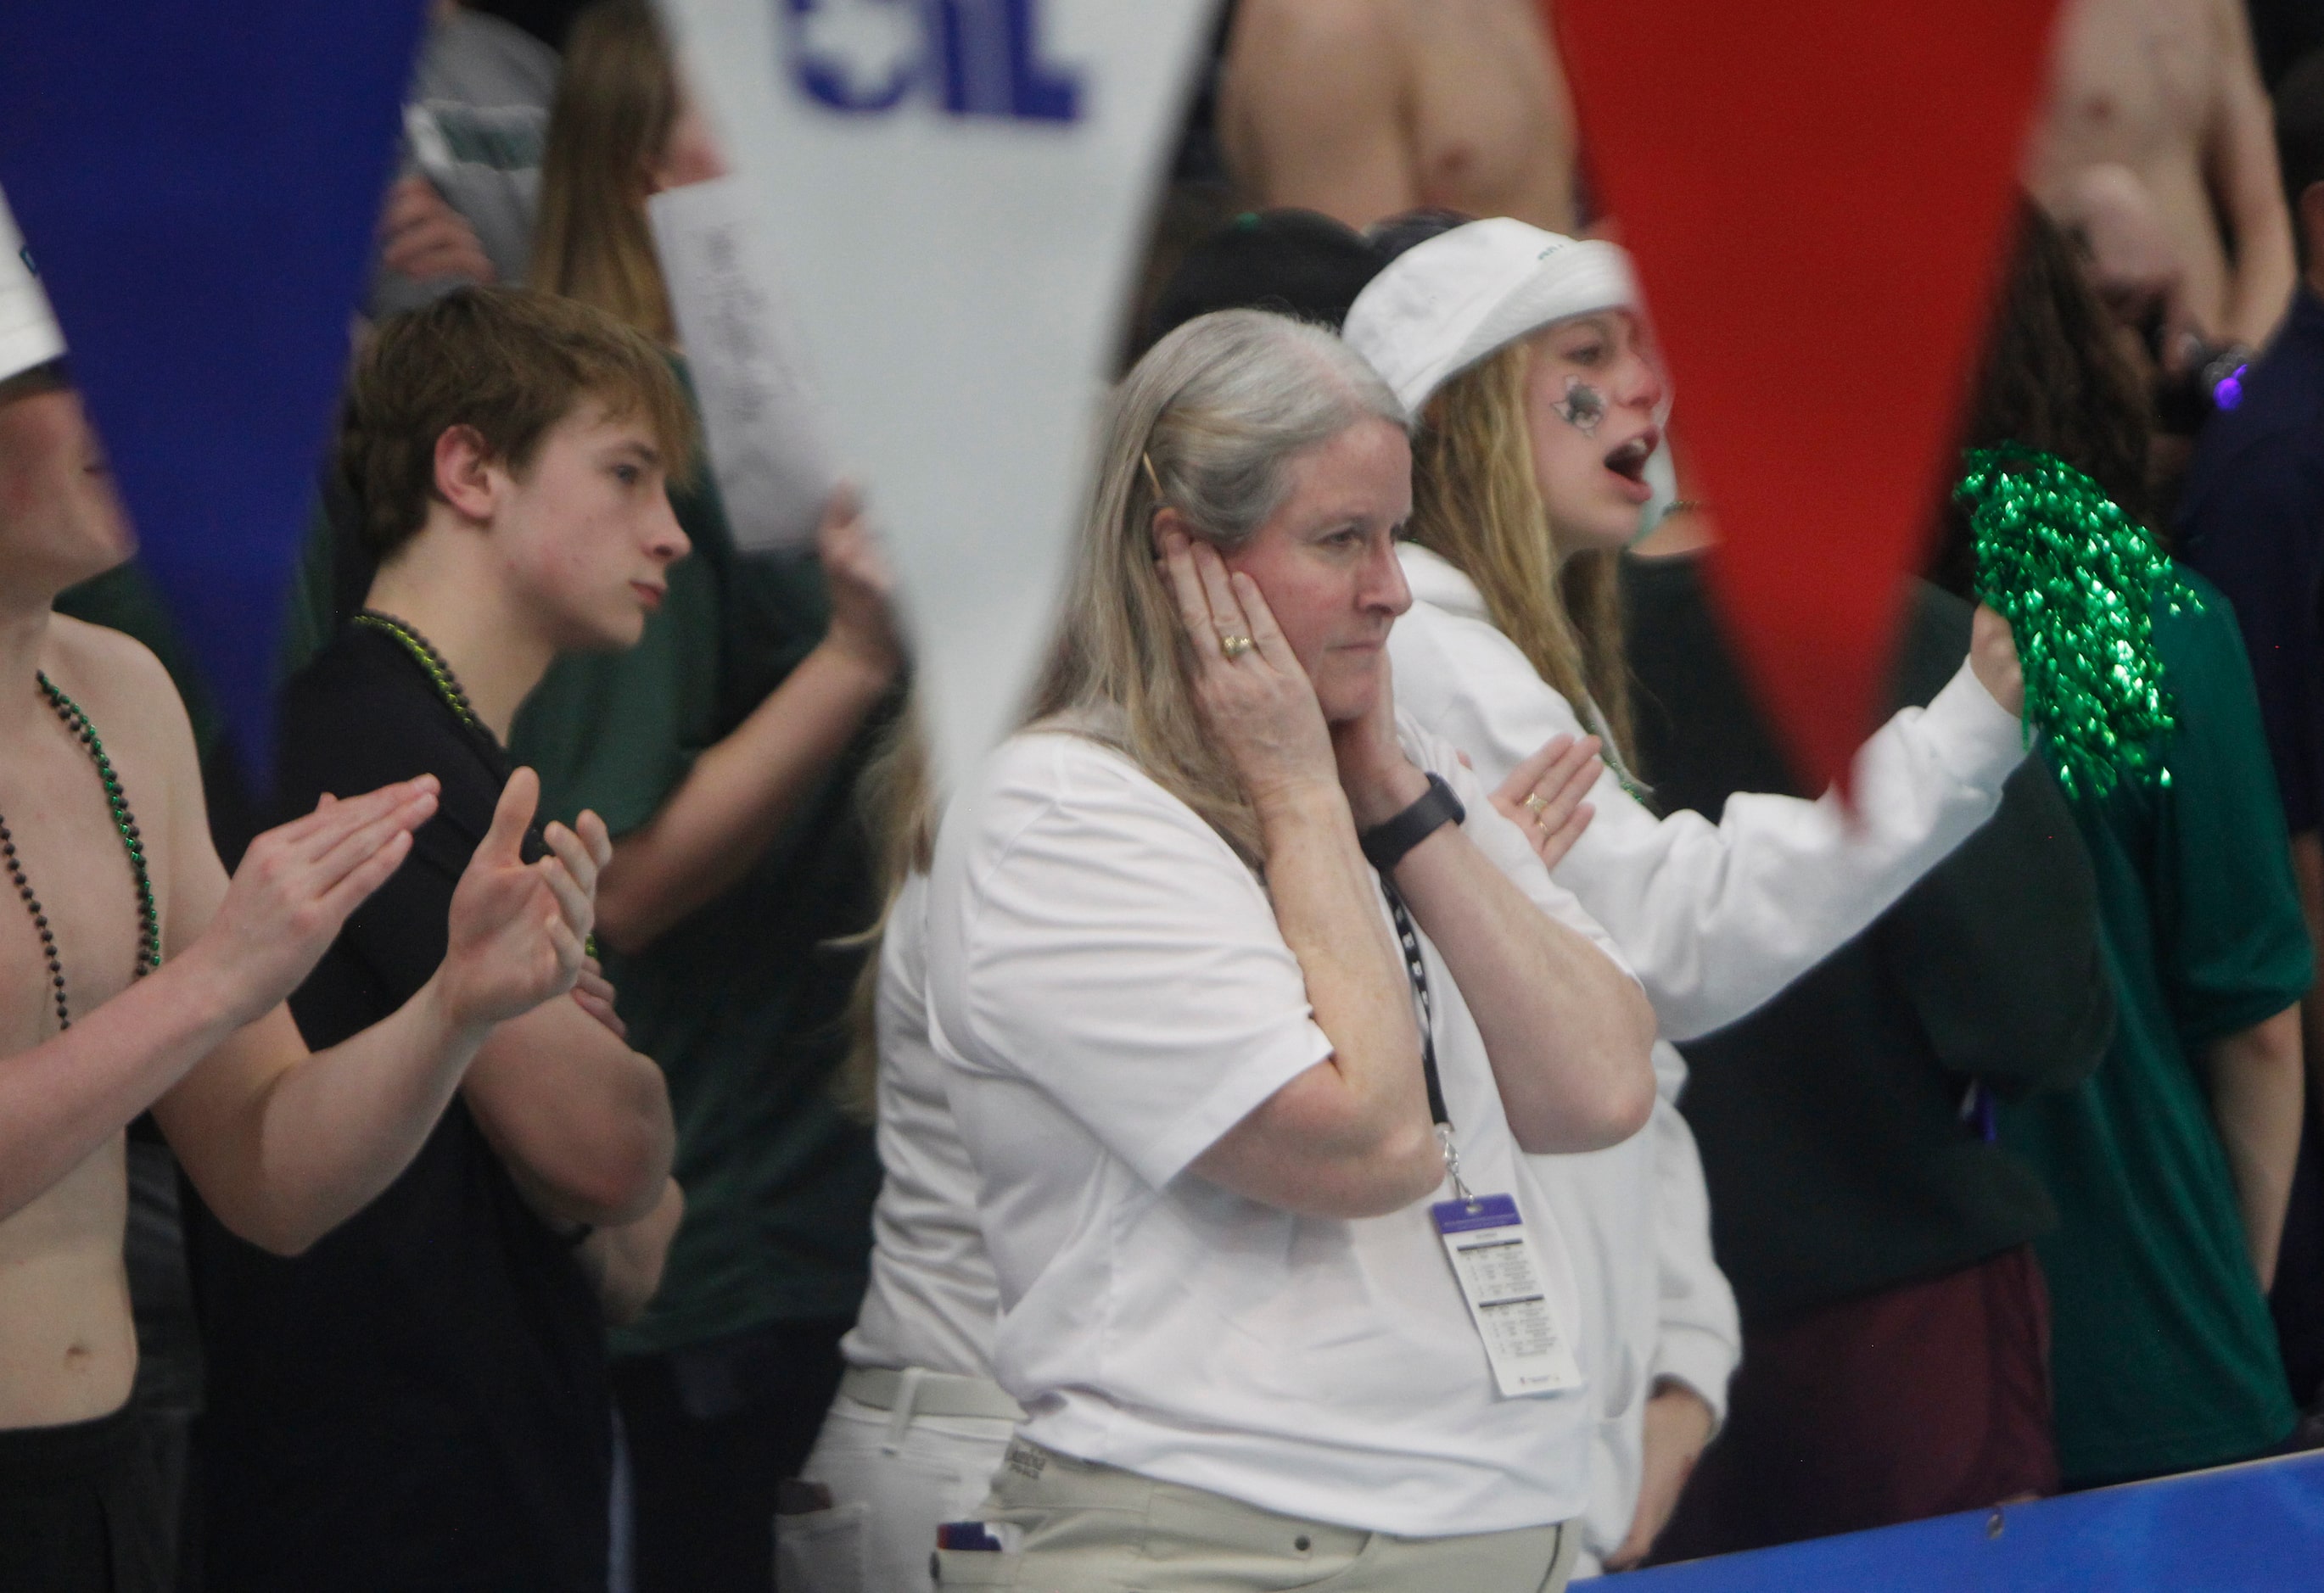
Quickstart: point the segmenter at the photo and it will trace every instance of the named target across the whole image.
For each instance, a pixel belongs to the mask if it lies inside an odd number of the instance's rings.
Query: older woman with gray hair
[[[1600,931],[1549,878],[1533,843],[1446,746],[1396,721],[1384,644],[1409,597],[1391,544],[1409,509],[1409,453],[1397,401],[1330,334],[1252,311],[1189,322],[1144,357],[1115,394],[1062,632],[1026,725],[969,778],[938,835],[925,916],[927,1008],[1001,1290],[995,1375],[1028,1413],[978,1520],[945,1529],[940,1581],[1047,1588],[1415,1588],[1533,1593],[1563,1586],[1585,1496],[1590,1413],[1574,1357],[1572,1271],[1524,1153],[1596,1149],[1635,1133],[1652,1103],[1651,1012]]]

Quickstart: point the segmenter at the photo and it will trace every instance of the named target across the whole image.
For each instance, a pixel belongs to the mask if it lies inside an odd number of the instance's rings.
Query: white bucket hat
[[[1603,241],[1574,240],[1505,216],[1467,223],[1415,246],[1392,261],[1357,297],[1346,318],[1342,336],[1372,364],[1415,420],[1428,400],[1444,382],[1515,340],[1560,319],[1611,308],[1636,309],[1638,297],[1626,252]]]
[[[62,335],[4,195],[0,193],[0,382],[62,356],[66,351]]]

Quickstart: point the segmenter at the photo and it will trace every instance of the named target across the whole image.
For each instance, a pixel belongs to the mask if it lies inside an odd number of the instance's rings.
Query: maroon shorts
[[[2049,1370],[2049,1303],[2034,1251],[2026,1245],[1950,1274],[1820,1308],[1763,1331],[1746,1331],[1727,1424],[1695,1471],[1654,1555],[1660,1563],[1905,1522],[2055,1491],[2058,1485]]]

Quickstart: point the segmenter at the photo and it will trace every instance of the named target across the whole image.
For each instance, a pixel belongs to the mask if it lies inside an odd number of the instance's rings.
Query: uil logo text
[[[886,114],[916,100],[932,103],[947,115],[1047,123],[1073,123],[1083,114],[1081,77],[1039,58],[1041,0],[783,0],[789,73],[798,89],[821,106],[853,115]]]

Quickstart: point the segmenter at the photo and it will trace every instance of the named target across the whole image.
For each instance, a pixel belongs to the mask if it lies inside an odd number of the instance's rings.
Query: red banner
[[[1984,329],[2025,132],[2044,76],[2055,0],[1969,0],[1937,5],[1814,0],[1748,6],[1728,0],[1545,0],[1569,72],[1591,172],[1637,263],[1678,394],[1678,425],[1692,494],[1710,502],[1721,542],[1718,594],[1757,688],[1802,771],[1820,784],[1841,777],[1884,697],[1906,573],[1919,567],[1939,491],[1955,474],[1958,413]]]

